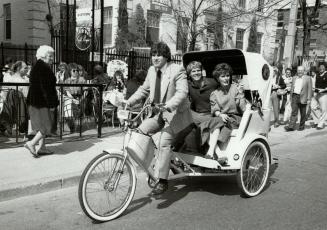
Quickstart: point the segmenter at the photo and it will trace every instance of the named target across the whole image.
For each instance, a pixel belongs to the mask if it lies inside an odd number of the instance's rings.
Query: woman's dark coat
[[[54,74],[49,65],[44,62],[44,61],[39,59],[34,66],[31,71],[30,76],[30,86],[29,91],[27,97],[27,104],[39,108],[45,108],[43,107],[51,108],[56,108],[59,104],[56,88],[55,89],[56,83],[56,78]]]

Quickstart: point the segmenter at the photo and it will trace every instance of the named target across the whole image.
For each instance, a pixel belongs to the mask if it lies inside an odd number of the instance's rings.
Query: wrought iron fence
[[[104,86],[100,84],[56,84],[57,89],[60,103],[55,114],[60,116],[57,120],[56,127],[60,126],[59,127],[59,136],[61,140],[63,137],[64,126],[67,110],[65,109],[67,97],[64,96],[65,92],[65,87],[75,87],[80,88],[80,92],[81,92],[75,100],[77,100],[79,105],[79,111],[74,119],[78,119],[79,123],[79,128],[78,132],[80,137],[82,136],[83,124],[83,119],[86,118],[85,107],[83,106],[86,101],[87,93],[91,93],[92,101],[90,101],[92,108],[92,110],[89,116],[93,117],[97,125],[97,136],[101,137],[102,133],[103,117],[102,118],[103,104],[103,97],[102,97]],[[8,122],[13,123],[9,125],[16,125],[16,132],[15,134],[16,142],[18,142],[19,132],[19,127],[22,122],[22,117],[26,116],[22,112],[18,103],[18,98],[21,97],[18,88],[22,86],[28,87],[30,83],[0,83],[0,92],[12,90],[15,92],[13,94],[15,99],[12,106],[10,107],[14,108],[14,112],[10,115],[11,117]],[[4,121],[3,116],[3,110],[0,114],[0,120]],[[1,98],[3,99],[2,103],[7,103],[7,98]],[[27,136],[27,129],[25,133]],[[7,89],[10,87],[12,89]]]
[[[94,52],[94,54],[89,50],[82,51],[74,47],[68,50],[61,45],[61,35],[57,33],[52,39],[52,44],[55,51],[55,55],[54,70],[58,66],[61,61],[68,63],[74,62],[83,66],[90,76],[91,80],[93,77],[93,68],[97,63],[105,67],[109,61],[118,59],[123,61],[128,64],[128,77],[132,78],[136,72],[136,70],[146,70],[152,65],[151,56],[149,52],[139,52],[134,50],[126,51],[118,51],[114,49],[104,49],[103,54],[103,59],[104,63],[100,63],[99,52]],[[36,54],[37,46],[32,46],[25,43],[24,45],[10,45],[2,43],[0,45],[0,64],[4,67],[7,58],[11,57],[10,58],[14,61],[22,60],[33,65],[36,61],[35,54]],[[179,55],[172,56],[172,62],[180,64],[183,58]],[[93,56],[93,63],[92,60],[92,54]]]

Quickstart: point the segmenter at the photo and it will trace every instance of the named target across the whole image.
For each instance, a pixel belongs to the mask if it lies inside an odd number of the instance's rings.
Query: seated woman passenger
[[[212,75],[218,82],[218,88],[210,94],[210,98],[211,108],[211,113],[214,118],[218,118],[215,122],[207,123],[201,123],[202,132],[205,133],[205,129],[210,130],[209,144],[209,148],[205,157],[208,158],[214,158],[215,153],[215,149],[218,141],[223,143],[227,141],[230,135],[231,131],[239,126],[243,112],[245,111],[246,105],[246,100],[244,97],[244,90],[242,84],[231,84],[232,69],[231,66],[226,63],[219,63],[215,68]],[[208,141],[203,139],[204,136],[202,136],[202,141]]]
[[[211,118],[210,103],[210,94],[216,89],[218,84],[216,80],[211,78],[206,78],[202,73],[202,64],[196,61],[192,61],[192,62],[188,64],[186,70],[189,77],[188,81],[189,91],[189,95],[191,103],[191,110],[194,123],[198,125],[202,122],[207,120]]]

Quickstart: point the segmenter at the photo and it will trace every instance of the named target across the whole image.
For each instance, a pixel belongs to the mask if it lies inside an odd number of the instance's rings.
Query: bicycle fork
[[[122,162],[119,166],[118,164],[118,160],[115,162],[112,175],[110,175],[108,179],[105,183],[104,188],[109,191],[114,191],[117,189],[118,183],[122,174],[124,173],[124,167],[128,156],[127,151],[125,147],[125,139],[124,137],[124,142],[123,151],[124,155],[122,156],[124,157]],[[118,169],[116,172],[117,165],[118,165]],[[110,181],[114,180],[113,181],[113,182]]]

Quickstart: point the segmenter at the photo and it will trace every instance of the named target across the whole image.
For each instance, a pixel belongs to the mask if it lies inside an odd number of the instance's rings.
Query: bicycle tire
[[[88,217],[96,221],[102,222],[109,221],[118,217],[127,209],[134,196],[136,187],[136,174],[135,169],[129,159],[127,159],[124,166],[120,176],[116,189],[112,189],[110,186],[110,181],[112,184],[112,179],[118,175],[116,170],[123,161],[124,157],[120,154],[104,152],[93,159],[86,167],[81,176],[78,189],[79,202],[82,209]],[[113,203],[117,201],[120,196],[119,193],[123,192],[125,193],[122,198],[118,203],[117,208]],[[98,194],[92,198],[91,190],[89,194],[88,192],[91,188],[93,189],[92,193],[104,193],[104,196],[99,196],[103,194]],[[114,160],[116,167],[110,171],[110,167],[113,164],[109,162]],[[121,185],[126,181],[127,176],[127,191],[122,191],[126,187]],[[99,190],[96,190],[91,186],[97,186]],[[108,166],[109,171],[106,171],[106,166]],[[108,163],[102,163],[108,160]],[[104,172],[100,171],[104,168]],[[92,172],[96,172],[94,176]],[[101,163],[101,168],[98,167]]]

